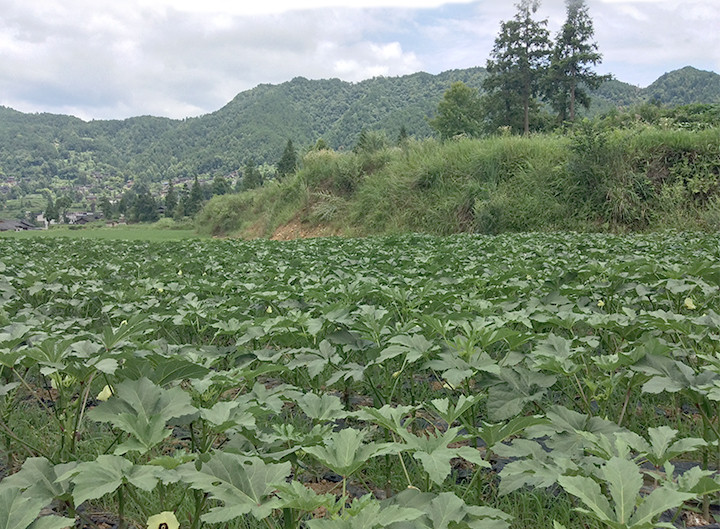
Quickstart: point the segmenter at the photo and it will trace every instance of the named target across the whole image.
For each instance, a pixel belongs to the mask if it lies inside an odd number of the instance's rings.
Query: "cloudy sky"
[[[262,83],[279,84],[299,75],[310,79],[335,78],[356,82],[375,76],[396,76],[422,71],[437,73],[451,69],[485,65],[501,21],[511,19],[515,11],[513,0],[292,0],[0,0],[0,104],[23,111],[71,114],[86,119],[114,119],[148,114],[176,118],[195,116],[218,110],[238,93]],[[638,86],[646,86],[664,73],[687,65],[720,72],[720,0],[587,0],[604,63],[597,70]],[[554,35],[565,18],[564,0],[543,0],[538,16],[549,19],[549,28]]]

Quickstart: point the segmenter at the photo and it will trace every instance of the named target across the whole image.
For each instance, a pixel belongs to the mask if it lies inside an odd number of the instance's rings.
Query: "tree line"
[[[556,125],[575,121],[578,107],[590,108],[589,91],[596,89],[611,77],[599,75],[592,68],[600,63],[602,57],[594,40],[593,23],[584,0],[566,0],[566,20],[553,42],[547,28],[547,19],[537,20],[535,16],[540,6],[540,0],[522,0],[516,4],[517,11],[512,20],[503,21],[486,66],[487,75],[482,84],[484,95],[480,96],[479,91],[461,82],[454,83],[444,95],[438,106],[437,116],[429,123],[444,139],[461,134],[472,136],[505,130],[527,134],[531,131],[548,128],[553,118],[545,109],[550,108],[555,112],[554,118]]]
[[[171,179],[168,184],[163,197],[156,197],[145,182],[138,181],[115,202],[110,201],[108,197],[101,197],[100,208],[105,218],[116,218],[121,215],[134,222],[153,222],[165,217],[180,220],[187,217],[194,217],[202,208],[204,203],[212,197],[250,190],[262,185],[266,178],[252,157],[245,161],[243,169],[238,172],[234,185],[229,177],[217,174],[209,184],[201,184],[196,175],[191,186],[186,183],[177,188]],[[298,163],[298,155],[292,141],[288,140],[282,155],[276,165],[276,178],[281,178],[295,171]],[[52,206],[51,199],[48,203],[48,211]]]

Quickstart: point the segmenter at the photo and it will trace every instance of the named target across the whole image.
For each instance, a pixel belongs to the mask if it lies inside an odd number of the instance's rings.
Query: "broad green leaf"
[[[193,453],[187,453],[179,451],[173,456],[165,455],[156,457],[148,461],[148,465],[157,466],[167,470],[173,470],[177,468],[181,465],[196,460],[197,454]],[[167,483],[167,476],[162,476],[163,483]]]
[[[227,522],[245,514],[251,514],[260,521],[270,515],[273,510],[282,506],[282,501],[272,493],[285,482],[291,470],[291,463],[267,464],[257,458],[247,458],[233,453],[217,452],[197,470],[192,462],[177,469],[183,480],[193,488],[202,490],[218,501],[222,502],[223,506],[215,507],[201,517],[206,523],[220,523]]]
[[[365,407],[354,414],[358,419],[371,422],[393,432],[398,433],[409,425],[409,416],[415,409],[415,407],[407,406],[395,406],[385,405],[380,408]]]
[[[328,493],[320,495],[297,481],[294,480],[285,484],[277,485],[278,495],[281,504],[278,508],[285,508],[294,509],[306,512],[311,512],[320,507],[325,507],[329,510],[334,506],[337,501],[337,497],[333,494]]]
[[[367,529],[384,528],[399,522],[412,521],[423,515],[422,511],[416,509],[404,507],[400,507],[396,505],[382,505],[374,499],[361,509],[354,512],[346,512],[341,518],[329,519],[309,520],[305,523],[309,529]]]
[[[423,512],[424,516],[411,521],[404,521],[393,525],[392,529],[453,529],[461,527],[499,529],[506,529],[511,517],[502,511],[488,507],[467,505],[462,499],[449,492],[437,494],[421,492],[417,490],[407,489],[392,498],[389,502],[405,507],[416,509]]]
[[[647,459],[654,465],[658,467],[662,466],[665,462],[686,453],[696,451],[697,449],[707,445],[705,440],[698,438],[683,438],[678,440],[673,443],[673,439],[677,436],[678,431],[666,426],[661,426],[656,428],[648,428],[648,434],[650,442],[647,452]]]
[[[303,451],[309,454],[338,474],[346,477],[351,475],[364,465],[370,458],[386,454],[397,453],[398,445],[394,443],[363,443],[365,433],[351,428],[346,428],[332,434],[325,442],[324,446],[303,447]]]
[[[150,323],[144,314],[136,314],[127,320],[123,320],[118,327],[106,327],[101,335],[101,341],[106,350],[110,350],[121,347],[130,341],[134,337],[140,336],[150,330]]]
[[[158,386],[164,386],[173,382],[189,379],[201,379],[211,371],[207,368],[194,362],[179,358],[169,358],[162,356],[154,355],[152,361],[154,368],[151,374],[145,375]]]
[[[388,341],[390,345],[384,349],[373,363],[381,364],[388,360],[400,355],[405,355],[404,363],[413,363],[425,357],[434,347],[433,343],[429,341],[421,334],[416,334],[412,335],[399,335],[392,338]]]
[[[449,448],[448,445],[458,440],[459,428],[452,428],[441,434],[430,434],[417,436],[405,431],[398,432],[407,445],[406,450],[413,452],[413,457],[419,461],[434,483],[442,484],[451,471],[450,461],[458,456],[482,467],[490,467],[489,463],[483,459],[479,451],[468,446]]]
[[[363,380],[366,367],[354,362],[342,363],[342,367],[338,368],[334,374],[327,379],[327,385],[330,386],[334,385],[337,381],[348,381],[351,379],[357,382]]]
[[[29,529],[68,529],[75,526],[75,520],[70,518],[64,518],[52,515],[50,516],[42,516],[35,520],[29,527]]]
[[[559,476],[558,482],[566,492],[575,496],[581,500],[600,521],[605,523],[614,521],[614,514],[606,497],[603,495],[599,484],[589,477],[581,476]]]
[[[336,347],[331,344],[328,340],[322,340],[316,349],[299,349],[291,351],[294,357],[288,362],[287,367],[292,370],[299,368],[306,368],[311,378],[316,378],[329,365],[337,365],[342,363],[342,358],[337,352]]]
[[[20,386],[20,382],[15,382],[11,383],[5,384],[0,384],[0,397],[5,396],[15,389]]]
[[[45,458],[28,458],[19,471],[3,479],[2,485],[15,486],[25,491],[25,495],[43,501],[46,505],[70,492],[69,484],[61,482],[57,478],[74,469],[76,462],[54,465]]]
[[[319,395],[312,393],[306,393],[296,400],[297,403],[302,410],[309,418],[320,421],[329,421],[347,416],[341,401],[337,396],[325,394]]]
[[[166,428],[167,421],[195,414],[197,410],[192,406],[190,396],[179,388],[164,389],[155,385],[145,377],[138,380],[125,380],[115,386],[115,395],[87,413],[89,417],[100,422],[107,422],[133,436],[130,440],[117,447],[115,454],[121,454],[134,450],[146,452],[170,435],[172,431]]]
[[[430,508],[428,512],[428,517],[432,523],[432,527],[438,529],[447,529],[451,523],[460,521],[466,516],[466,505],[464,501],[453,494],[448,492],[440,495],[430,503]]]
[[[553,452],[548,452],[545,448],[535,441],[524,439],[516,439],[510,444],[497,444],[493,450],[502,457],[514,458],[501,471],[500,495],[505,495],[526,485],[535,488],[546,488],[555,484],[559,476],[576,472],[580,468],[570,457]]]
[[[548,388],[552,386],[557,380],[556,376],[534,372],[521,367],[506,368],[499,373],[500,383],[489,388],[488,393],[487,408],[491,421],[503,421],[519,415],[527,404],[539,401],[546,393]]]
[[[473,395],[467,398],[464,394],[459,396],[457,403],[450,407],[450,402],[448,398],[442,399],[434,399],[430,401],[433,410],[450,426],[464,413],[474,405],[483,399],[483,395]]]
[[[512,419],[506,423],[495,424],[483,423],[483,427],[479,430],[477,434],[486,444],[488,448],[492,448],[497,444],[509,438],[518,434],[527,428],[531,426],[547,423],[547,419],[539,416],[520,416]]]
[[[29,527],[46,504],[40,499],[24,496],[22,494],[20,488],[0,484],[0,529],[25,529]],[[73,525],[71,521],[67,526]]]
[[[72,494],[76,505],[79,505],[87,500],[99,498],[116,490],[124,483],[129,483],[147,492],[152,491],[160,479],[167,476],[169,471],[157,466],[145,465],[135,465],[123,457],[114,455],[101,455],[94,461],[81,463],[58,478],[59,481],[71,480],[74,485]]]
[[[200,408],[200,416],[211,424],[215,432],[224,432],[231,428],[251,429],[255,429],[256,420],[252,410],[253,406],[245,402],[233,401],[223,401],[217,403],[210,408]]]
[[[22,323],[14,323],[3,328],[0,332],[0,346],[4,349],[12,349],[18,346],[24,341],[27,334],[33,330],[33,327]]]
[[[663,486],[684,492],[690,492],[698,495],[711,494],[720,491],[720,483],[713,479],[715,472],[708,470],[702,470],[699,466],[695,466],[681,475],[677,477],[676,483],[672,482],[672,477],[675,476],[675,466],[669,462],[665,462],[664,466],[665,476],[669,478],[663,481]]]
[[[654,521],[659,515],[668,510],[681,506],[685,501],[689,501],[695,497],[694,493],[682,492],[664,487],[660,487],[655,489],[646,497],[643,500],[629,520],[629,526],[635,529],[650,529],[655,527]]]
[[[546,339],[540,341],[530,355],[536,368],[543,371],[547,371],[558,374],[568,375],[576,372],[581,367],[572,359],[578,352],[571,348],[572,342],[551,332]]]
[[[613,500],[615,507],[615,521],[626,524],[633,512],[641,488],[643,484],[643,479],[635,464],[619,457],[613,457],[605,463],[601,469],[603,479],[607,482],[610,494]]]

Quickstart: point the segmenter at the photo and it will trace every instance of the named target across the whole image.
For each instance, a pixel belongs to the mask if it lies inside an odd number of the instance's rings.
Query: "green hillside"
[[[445,91],[455,80],[479,88],[485,75],[483,68],[447,71],[438,75],[420,73],[398,77],[380,77],[352,84],[339,80],[308,80],[300,77],[278,85],[262,85],[239,94],[223,108],[203,116],[181,120],[145,116],[122,120],[102,120],[86,122],[70,116],[46,114],[26,114],[0,106],[0,198],[15,186],[21,186],[24,194],[44,188],[80,188],[85,195],[118,191],[128,182],[139,178],[150,182],[181,181],[204,175],[208,178],[237,171],[251,157],[258,163],[276,164],[288,139],[302,150],[322,138],[335,150],[352,149],[361,130],[383,130],[393,140],[403,126],[412,137],[423,138],[432,135],[428,123]],[[690,102],[709,103],[720,101],[720,75],[687,67],[665,75],[645,90],[616,80],[605,83],[593,95],[592,115],[649,101],[671,105]]]
[[[699,70],[689,66],[684,68],[667,73],[662,76],[643,91],[644,98],[649,101],[672,106],[685,105],[701,102],[706,103],[720,103],[720,76],[713,72]]]

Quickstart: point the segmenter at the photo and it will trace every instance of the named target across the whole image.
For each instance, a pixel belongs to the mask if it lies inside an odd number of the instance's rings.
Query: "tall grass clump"
[[[577,128],[572,138],[568,163],[568,172],[581,190],[585,203],[586,213],[608,227],[634,230],[661,227],[688,227],[688,223],[698,227],[708,227],[703,212],[713,205],[720,190],[720,129],[688,130],[647,126],[643,125],[624,129],[607,129],[589,122]]]
[[[573,194],[564,177],[565,140],[554,136],[523,138],[507,136],[476,140],[465,138],[443,143],[434,140],[411,143],[404,156],[396,158],[382,170],[367,177],[352,206],[352,221],[372,232],[420,231],[437,234],[464,232],[494,233],[499,231],[536,229],[559,226],[564,220],[562,198]]]

